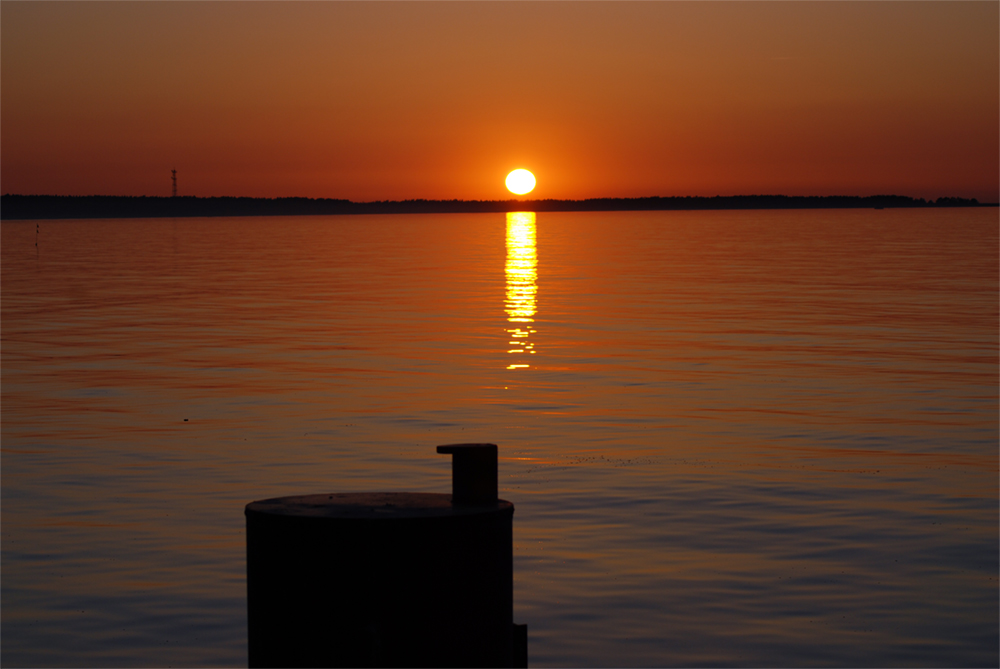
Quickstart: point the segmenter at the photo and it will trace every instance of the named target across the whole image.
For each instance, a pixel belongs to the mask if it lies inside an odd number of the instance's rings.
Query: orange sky
[[[3,193],[169,195],[171,168],[176,167],[181,195],[308,196],[364,200],[416,198],[507,199],[504,177],[514,167],[527,167],[539,178],[532,198],[565,198],[774,193],[975,197],[996,202],[1000,195],[1000,4],[996,2],[642,2],[388,3],[4,2],[0,6],[0,184]]]

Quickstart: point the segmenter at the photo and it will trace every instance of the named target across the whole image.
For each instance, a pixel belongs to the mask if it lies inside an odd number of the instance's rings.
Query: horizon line
[[[323,202],[340,202],[360,205],[425,202],[430,203],[451,203],[504,204],[513,202],[524,203],[532,202],[575,203],[614,201],[675,200],[759,198],[794,199],[865,199],[884,198],[910,200],[916,202],[935,202],[939,200],[949,200],[979,202],[977,198],[945,195],[934,198],[926,198],[890,193],[881,193],[869,195],[836,194],[832,195],[789,195],[777,193],[745,193],[729,195],[656,195],[634,196],[604,196],[581,198],[533,198],[514,197],[503,199],[421,198],[362,200],[332,197],[315,197],[295,195],[277,196],[227,195],[115,195],[102,194],[70,195],[41,193],[3,193],[0,197],[63,198],[102,198],[178,200],[183,199],[232,199],[255,200],[299,200]]]
[[[291,197],[273,198],[218,196],[68,196],[3,194],[0,198],[0,220],[91,219],[122,218],[177,218],[330,215],[413,214],[477,214],[521,211],[552,212],[730,210],[975,208],[1000,206],[996,203],[981,203],[975,198],[942,197],[934,200],[895,195],[853,196],[793,196],[775,195],[705,196],[654,196],[642,198],[591,198],[583,200],[527,199],[487,200],[430,200],[422,199],[357,202],[343,199]]]

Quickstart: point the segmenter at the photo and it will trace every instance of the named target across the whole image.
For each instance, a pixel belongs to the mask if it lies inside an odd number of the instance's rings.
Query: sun
[[[515,169],[506,176],[506,187],[513,193],[519,195],[525,194],[533,190],[536,184],[536,180],[533,174],[529,171],[525,169]]]

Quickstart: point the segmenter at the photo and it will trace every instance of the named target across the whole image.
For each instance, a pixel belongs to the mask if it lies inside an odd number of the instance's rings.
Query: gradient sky
[[[773,193],[976,197],[982,201],[1000,200],[1000,2],[611,2],[328,3],[324,2],[5,2],[0,3],[0,186],[3,193],[48,194],[170,195],[170,168],[177,168],[180,195],[304,196],[370,200],[420,198],[507,199],[504,176],[517,166],[533,170],[539,181],[530,198],[568,198]]]

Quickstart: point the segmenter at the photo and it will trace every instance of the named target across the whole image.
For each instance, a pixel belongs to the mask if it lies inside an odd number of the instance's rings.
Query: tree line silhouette
[[[0,197],[0,219],[49,219],[272,216],[417,213],[474,213],[524,211],[547,212],[668,210],[889,208],[997,206],[994,204],[981,204],[974,198],[943,197],[933,200],[895,195],[853,196],[799,196],[767,195],[652,197],[630,198],[595,198],[580,200],[436,200],[416,199],[397,201],[354,202],[344,199],[222,197],[70,196],[5,194]]]

